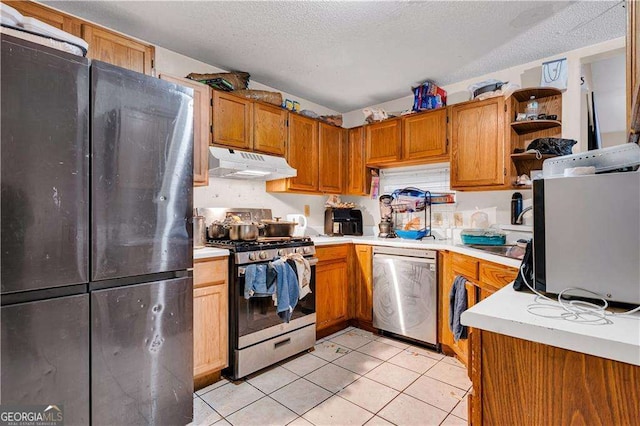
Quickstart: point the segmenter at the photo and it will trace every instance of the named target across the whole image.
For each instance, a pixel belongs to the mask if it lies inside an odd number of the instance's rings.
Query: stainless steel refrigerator
[[[1,165],[0,296],[1,330],[1,404],[62,404],[65,424],[187,424],[192,419],[192,279],[187,271],[192,265],[192,90],[104,63],[88,60],[2,34]]]

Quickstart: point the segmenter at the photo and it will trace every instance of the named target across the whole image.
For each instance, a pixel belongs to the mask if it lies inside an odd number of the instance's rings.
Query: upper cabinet
[[[366,164],[370,166],[382,166],[398,162],[401,158],[401,153],[402,123],[401,118],[396,118],[369,125],[365,127],[366,137]]]
[[[338,194],[343,192],[344,186],[344,160],[346,152],[345,135],[344,129],[324,123],[319,123],[319,191],[322,192]]]
[[[80,19],[37,3],[29,1],[2,1],[17,10],[25,16],[32,17],[76,36],[83,38],[89,45],[87,57],[105,62],[152,76],[153,72],[155,50],[153,46],[112,31],[98,25],[86,22]]]
[[[371,176],[365,162],[365,131],[363,126],[355,128],[348,129],[348,140],[346,170],[346,178],[345,195],[368,195],[370,188]]]
[[[213,143],[227,147],[247,150],[251,150],[253,145],[252,134],[252,101],[229,94],[225,92],[213,91],[213,107],[212,111],[213,119]]]
[[[346,175],[345,164],[347,156],[347,131],[348,130],[291,112],[288,115],[288,136],[286,157],[288,164],[297,170],[297,176],[292,178],[268,181],[265,188],[270,192],[288,192],[313,194],[324,193],[340,194],[344,192]]]
[[[268,154],[282,156],[286,155],[287,137],[287,111],[277,106],[254,101],[228,93],[214,90],[212,114],[213,118],[213,144],[227,148],[258,152]]]
[[[438,162],[445,162],[449,160],[447,137],[447,108],[417,113],[365,126],[366,138],[366,165],[370,167],[392,167],[433,163]]]
[[[22,0],[20,1],[2,1],[6,4],[15,9],[25,16],[35,18],[45,23],[81,38],[81,25],[82,21],[80,20],[37,3]]]
[[[297,170],[297,176],[293,178],[282,179],[267,182],[266,187],[267,191],[274,192],[318,192],[319,172],[319,162],[318,139],[319,125],[318,121],[295,113],[289,113],[288,122],[288,136],[287,153],[286,158],[289,165]]]
[[[447,116],[446,107],[432,111],[408,116],[403,119],[403,159],[408,160],[413,160],[448,161],[447,148],[447,133],[446,124]]]
[[[193,150],[194,156],[194,169],[193,178],[194,186],[208,186],[208,150],[211,138],[210,127],[210,113],[211,89],[207,86],[189,79],[182,78],[164,74],[160,74],[160,78],[169,82],[187,87],[192,88],[194,92],[194,106],[193,110],[194,118],[193,134],[194,146]]]
[[[450,110],[451,160],[451,189],[500,189],[507,181],[507,160],[510,153],[507,148],[505,137],[505,121],[506,109],[502,96],[481,101],[472,101],[452,106]]]
[[[286,152],[286,144],[287,134],[286,129],[287,111],[277,106],[257,102],[253,104],[253,150],[279,156],[284,156]]]
[[[94,59],[106,62],[131,70],[145,74],[153,75],[154,57],[155,50],[153,46],[140,42],[103,28],[92,24],[84,23],[81,25],[82,37],[89,44],[88,57]]]

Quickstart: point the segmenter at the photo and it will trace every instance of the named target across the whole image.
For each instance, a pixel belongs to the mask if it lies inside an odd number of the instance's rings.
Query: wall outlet
[[[310,217],[310,205],[306,205],[305,203],[304,208],[304,216],[306,217]]]

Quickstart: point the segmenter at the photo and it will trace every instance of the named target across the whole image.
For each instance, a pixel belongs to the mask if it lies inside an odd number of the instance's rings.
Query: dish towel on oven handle
[[[298,253],[293,253],[286,256],[289,261],[293,261],[295,266],[294,270],[296,271],[298,280],[299,292],[299,300],[303,299],[306,295],[312,292],[310,287],[311,273],[311,267],[308,261],[304,257],[304,256]]]
[[[299,296],[299,289],[297,275],[296,273],[287,262],[284,257],[269,263],[269,268],[275,269],[276,275],[276,294],[277,298],[276,307],[278,315],[287,324],[290,320],[294,309],[297,304]]]
[[[467,281],[464,277],[458,275],[455,278],[450,292],[449,299],[450,306],[449,313],[449,325],[450,329],[453,333],[454,339],[456,342],[461,339],[467,339],[467,327],[460,323],[460,316],[467,308],[467,291],[465,285]]]
[[[245,270],[245,275],[244,298],[248,299],[254,296],[269,296],[275,294],[276,290],[276,272],[270,268],[265,264],[249,264]]]

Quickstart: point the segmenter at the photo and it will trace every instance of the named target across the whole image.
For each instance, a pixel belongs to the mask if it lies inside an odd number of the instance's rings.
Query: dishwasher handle
[[[436,259],[427,258],[423,258],[403,256],[383,254],[373,254],[374,263],[377,260],[382,260],[387,259],[407,262],[414,263],[429,264],[436,265]]]

